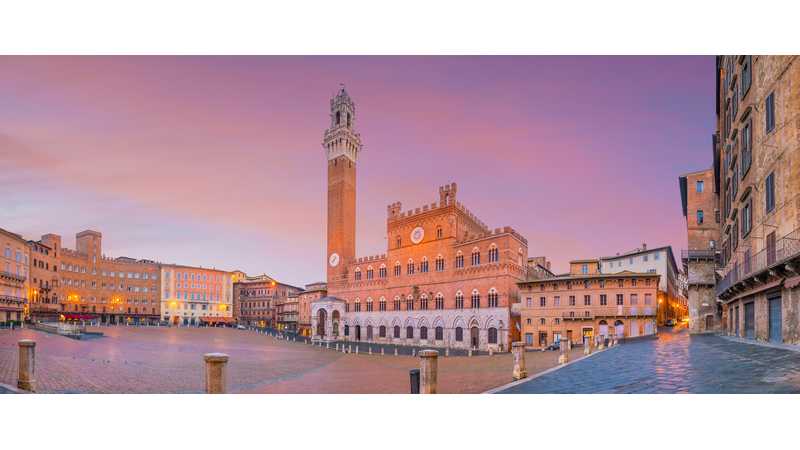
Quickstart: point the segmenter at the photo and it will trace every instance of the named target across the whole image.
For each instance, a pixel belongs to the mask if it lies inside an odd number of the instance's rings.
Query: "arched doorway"
[[[323,309],[318,309],[317,328],[317,335],[322,337],[326,336],[326,330],[325,325],[327,318],[327,312]]]
[[[339,334],[340,313],[336,310],[334,310],[332,314],[332,333],[335,338],[338,338]]]
[[[470,342],[472,348],[478,348],[479,346],[479,330],[477,326],[472,326],[470,329],[470,334],[471,338]]]
[[[599,335],[603,337],[604,338],[608,336],[608,324],[606,320],[601,320],[599,323]]]
[[[360,341],[361,339],[361,326],[359,325],[355,325],[355,335],[354,339],[357,341]]]
[[[370,341],[373,339],[373,329],[372,325],[368,325],[367,328],[367,340]]]
[[[498,342],[498,337],[497,328],[492,327],[488,329],[488,343],[491,344],[497,344]]]

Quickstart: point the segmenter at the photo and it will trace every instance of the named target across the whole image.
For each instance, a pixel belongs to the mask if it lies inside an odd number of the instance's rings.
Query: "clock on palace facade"
[[[412,230],[410,237],[412,243],[417,244],[423,240],[424,236],[424,229],[421,227],[417,227]]]
[[[334,252],[330,255],[329,259],[329,263],[331,267],[335,267],[339,264],[340,260],[339,254]]]

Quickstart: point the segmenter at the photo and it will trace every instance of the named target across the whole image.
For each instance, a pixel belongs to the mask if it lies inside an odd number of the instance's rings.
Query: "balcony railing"
[[[22,275],[15,274],[11,272],[4,271],[0,271],[0,277],[3,277],[14,280],[20,283],[24,283],[27,278],[26,276]]]
[[[10,307],[15,310],[24,308],[23,306],[27,301],[27,299],[19,297],[6,295],[0,295],[0,305],[5,305],[6,307]]]
[[[647,316],[653,316],[657,313],[654,305],[644,305],[642,306],[621,306],[597,307],[590,309],[586,309],[562,312],[562,318],[565,320],[592,320],[598,318],[640,317]]]
[[[717,285],[716,292],[718,296],[722,294],[738,282],[760,274],[770,269],[780,265],[796,257],[800,256],[800,229],[797,229],[779,239],[772,246],[768,241],[766,247],[754,255],[740,254],[730,264],[730,268],[728,272]]]
[[[681,257],[683,261],[694,260],[712,260],[716,261],[719,253],[716,249],[703,249],[699,250],[695,249],[685,249],[681,251]]]

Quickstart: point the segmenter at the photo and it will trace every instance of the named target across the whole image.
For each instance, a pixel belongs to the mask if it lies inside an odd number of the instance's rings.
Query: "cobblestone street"
[[[662,329],[657,339],[653,339],[629,342],[563,368],[501,391],[501,393],[746,393],[800,393],[800,353],[788,350],[735,342],[713,335],[689,335],[686,330]]]
[[[419,358],[407,356],[353,355],[294,342],[288,342],[248,331],[218,328],[147,328],[101,327],[105,337],[83,341],[26,329],[13,331],[0,330],[0,384],[16,385],[18,357],[17,341],[26,338],[37,340],[36,367],[37,391],[45,393],[198,393],[203,391],[203,353],[222,352],[231,355],[228,367],[229,393],[407,393],[409,389],[408,370],[419,367]],[[511,381],[512,361],[510,354],[499,354],[494,356],[439,357],[439,391],[443,393],[479,393]],[[558,354],[553,352],[527,354],[529,374],[539,372],[556,365]],[[575,349],[574,358],[581,351]]]

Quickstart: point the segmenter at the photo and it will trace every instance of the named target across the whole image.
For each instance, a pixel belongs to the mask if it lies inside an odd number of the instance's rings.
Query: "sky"
[[[326,160],[321,141],[329,120],[329,100],[343,83],[356,104],[355,126],[365,144],[357,171],[357,254],[386,253],[386,205],[401,200],[404,211],[437,201],[439,185],[457,182],[459,200],[491,228],[511,226],[528,239],[529,256],[547,255],[557,273],[568,270],[568,260],[611,255],[641,246],[671,245],[676,253],[686,246],[685,220],[681,211],[678,176],[710,166],[714,113],[714,57],[334,57],[170,57],[0,57],[0,227],[34,240],[47,233],[61,234],[65,245],[73,248],[75,234],[87,228],[102,232],[105,254],[271,275],[295,286],[325,279]]]

